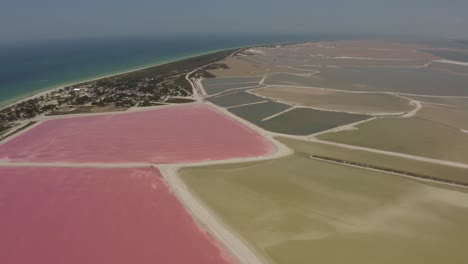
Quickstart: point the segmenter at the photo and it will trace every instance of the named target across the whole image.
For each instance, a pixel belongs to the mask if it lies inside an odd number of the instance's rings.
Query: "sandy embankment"
[[[447,60],[443,59],[444,60],[435,60],[433,61],[442,63],[451,64],[464,66],[468,66],[468,63],[466,62],[455,61],[451,60]]]

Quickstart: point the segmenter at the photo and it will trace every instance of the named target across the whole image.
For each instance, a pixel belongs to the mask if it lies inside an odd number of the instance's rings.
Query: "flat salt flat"
[[[448,107],[452,107],[459,110],[468,111],[468,97],[441,97],[423,96],[419,96],[405,95],[405,97],[419,101],[423,103],[432,103],[436,105],[446,106]]]
[[[340,143],[407,154],[455,162],[468,163],[468,134],[463,132],[456,128],[421,118],[414,117],[412,118],[383,118],[374,120],[357,126],[355,130],[350,130],[324,134],[319,136],[319,139]]]
[[[265,101],[265,99],[256,96],[245,92],[235,92],[235,93],[219,96],[208,98],[206,100],[215,104],[222,107],[230,107],[235,106],[252,103]]]
[[[433,61],[428,67],[429,69],[433,69],[441,71],[456,73],[464,75],[468,75],[468,66],[464,66],[455,64],[448,63],[444,63]]]
[[[229,109],[229,111],[238,116],[250,122],[260,126],[262,120],[269,117],[279,113],[291,107],[285,104],[270,101],[266,103],[237,107]]]
[[[212,95],[224,92],[230,90],[234,89],[238,89],[250,87],[254,87],[258,86],[261,79],[261,77],[234,77],[230,78],[214,78],[204,79],[202,82],[205,91],[208,95]]]
[[[247,89],[252,88],[256,88],[259,86],[258,83],[252,83],[238,83],[217,85],[205,86],[204,87],[205,92],[209,95],[216,95],[221,93],[230,91]]]
[[[435,187],[431,185],[393,175],[308,159],[315,147],[302,140],[300,150],[292,145],[288,145],[299,152],[293,155],[270,161],[191,168],[180,170],[181,177],[202,200],[229,225],[260,252],[271,259],[273,263],[284,263],[307,264],[313,261],[319,263],[348,263],[355,264],[370,263],[437,264],[445,262],[463,263],[468,256],[464,246],[468,241],[468,236],[461,235],[467,233],[468,209],[468,194],[465,189]]]
[[[422,109],[417,113],[417,117],[419,117],[436,122],[441,124],[445,124],[453,127],[461,129],[468,130],[468,110],[464,109],[453,107],[438,105],[424,104]]]
[[[267,130],[283,134],[296,135],[308,135],[324,131],[345,125],[361,121],[370,118],[370,116],[337,112],[319,111],[319,110],[304,108],[297,108],[273,118],[255,123]]]
[[[319,88],[305,88],[287,87],[276,86],[256,89],[252,92],[259,95],[274,99],[278,99],[282,101],[303,106],[315,107],[326,110],[335,110],[337,111],[376,114],[383,113],[399,113],[411,111],[414,107],[409,104],[410,101],[402,98],[387,94],[375,93],[370,93],[362,94],[338,92]]]
[[[424,52],[426,52],[438,57],[448,60],[462,62],[468,63],[468,51],[466,50],[424,50]]]
[[[414,94],[456,96],[468,96],[468,90],[466,86],[468,82],[468,75],[462,75],[443,71],[426,69],[364,68],[333,68],[325,67],[320,69],[320,73],[309,77],[286,74],[280,74],[270,75],[265,82],[265,84],[272,85],[287,85],[313,87],[328,88],[349,91],[365,91],[394,92]]]
[[[305,72],[300,70],[296,70],[286,67],[273,64],[266,64],[252,61],[249,57],[233,57],[226,60],[219,62],[228,65],[229,69],[224,69],[208,70],[209,72],[218,77],[227,77],[250,76],[260,76],[265,74],[269,74],[277,72],[299,73],[303,73]]]
[[[428,176],[461,182],[468,183],[468,170],[461,168],[409,159],[361,150],[349,149],[318,142],[307,142],[300,140],[283,137],[277,137],[276,139],[300,153],[306,153],[354,162],[361,163],[387,168],[400,170]]]
[[[203,83],[204,86],[210,86],[223,85],[230,84],[245,83],[249,83],[256,82],[257,83],[263,78],[259,77],[230,77],[228,78],[214,78],[204,79],[202,83]]]

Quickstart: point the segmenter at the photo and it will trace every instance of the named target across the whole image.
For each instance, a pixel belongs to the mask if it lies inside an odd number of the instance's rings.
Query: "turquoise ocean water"
[[[275,34],[277,35],[257,34],[168,34],[156,36],[123,38],[42,41],[36,42],[5,44],[0,44],[0,106],[5,105],[14,101],[48,89],[134,69],[155,65],[218,50],[254,45],[280,43],[308,41],[339,39],[339,36],[325,35]]]

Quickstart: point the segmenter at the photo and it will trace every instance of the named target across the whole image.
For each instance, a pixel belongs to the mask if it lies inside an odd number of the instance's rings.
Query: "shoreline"
[[[149,65],[138,67],[140,68],[125,70],[120,72],[107,74],[102,76],[96,77],[91,77],[91,78],[59,85],[55,87],[50,87],[33,92],[31,95],[19,96],[15,99],[10,99],[16,101],[2,105],[0,101],[0,110],[10,107],[16,104],[30,100],[64,88],[70,86],[88,82],[95,81],[120,75],[135,72],[154,67],[156,67],[175,62],[188,59],[211,54],[232,49],[230,48],[226,49],[213,50],[206,52],[202,52],[165,61]]]
[[[244,49],[258,47],[262,47],[272,45],[291,45],[301,43],[305,43],[316,42],[314,41],[303,41],[299,42],[295,41],[290,42],[286,41],[285,42],[267,43],[258,44],[242,46],[226,48],[217,49],[204,52],[200,52],[189,55],[154,63],[136,68],[125,70],[119,72],[107,74],[101,76],[95,77],[90,77],[90,79],[85,79],[81,80],[49,87],[32,92],[27,94],[18,96],[9,100],[5,100],[5,105],[2,105],[2,101],[0,101],[0,111],[7,108],[19,103],[23,102],[39,97],[66,87],[83,83],[87,82],[96,81],[102,79],[116,76],[129,73],[140,71],[146,69],[184,60],[215,53],[229,50],[233,49]]]

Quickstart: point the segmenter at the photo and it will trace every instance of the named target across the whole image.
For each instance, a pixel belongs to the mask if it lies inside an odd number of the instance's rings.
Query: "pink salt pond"
[[[177,163],[259,156],[267,154],[274,150],[273,144],[256,132],[207,105],[193,104],[138,112],[58,119],[46,121],[0,146],[0,159],[6,159],[15,162],[42,162],[103,163],[126,162],[170,163]]]
[[[211,236],[199,228],[167,186],[156,169],[112,169],[29,167],[0,167],[0,264],[33,263],[62,264],[102,264],[106,263],[119,264],[137,263],[142,264],[158,263],[173,264],[226,264],[234,262],[216,243]]]

